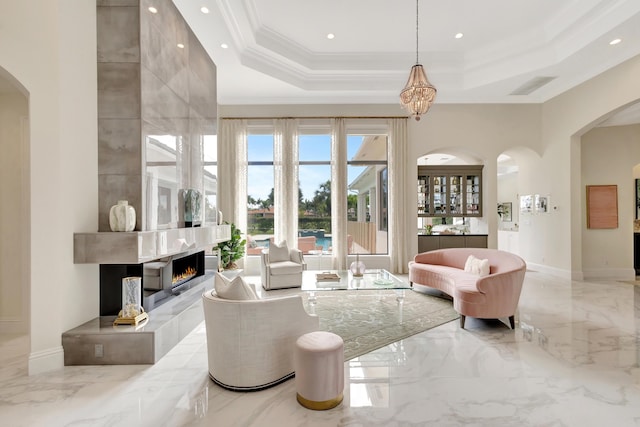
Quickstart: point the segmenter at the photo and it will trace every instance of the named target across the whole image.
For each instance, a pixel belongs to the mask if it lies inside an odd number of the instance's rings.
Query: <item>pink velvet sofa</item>
[[[454,309],[461,315],[460,324],[463,329],[466,316],[489,319],[508,317],[513,330],[515,326],[514,316],[516,311],[523,283],[526,267],[524,260],[515,254],[494,249],[478,248],[451,248],[431,251],[418,254],[409,263],[409,281],[413,284],[421,285],[440,290],[453,298]],[[479,259],[488,259],[490,267],[488,275],[482,277],[464,270],[469,254]]]

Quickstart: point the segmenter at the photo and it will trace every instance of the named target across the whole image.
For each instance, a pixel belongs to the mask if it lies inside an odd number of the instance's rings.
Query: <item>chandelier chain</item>
[[[419,64],[419,0],[416,0],[416,64]]]

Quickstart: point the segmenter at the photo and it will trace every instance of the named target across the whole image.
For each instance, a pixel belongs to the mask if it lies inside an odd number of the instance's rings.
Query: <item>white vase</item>
[[[109,224],[112,231],[130,231],[134,230],[136,222],[136,215],[134,207],[129,205],[127,200],[119,200],[116,205],[111,207],[109,215]]]

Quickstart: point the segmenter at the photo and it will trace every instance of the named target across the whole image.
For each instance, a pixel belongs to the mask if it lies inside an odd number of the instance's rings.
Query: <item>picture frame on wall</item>
[[[536,194],[534,198],[534,202],[535,210],[538,213],[547,213],[549,208],[549,200],[548,196],[542,196],[538,194]]]
[[[531,213],[533,208],[533,196],[531,195],[522,195],[524,196],[520,196],[520,212],[523,213]]]
[[[618,228],[618,213],[617,190],[617,185],[586,185],[587,213],[587,229],[611,229]]]
[[[498,203],[498,215],[499,215],[502,222],[512,222],[512,203],[510,202],[501,202],[503,203]]]

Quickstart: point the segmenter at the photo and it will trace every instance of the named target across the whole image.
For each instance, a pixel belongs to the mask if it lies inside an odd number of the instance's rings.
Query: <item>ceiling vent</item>
[[[547,84],[556,78],[556,76],[540,76],[533,78],[516,89],[509,94],[512,95],[528,95],[543,86]]]

